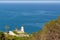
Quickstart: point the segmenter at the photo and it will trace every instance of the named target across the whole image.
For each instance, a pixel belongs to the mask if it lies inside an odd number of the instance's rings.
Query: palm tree
[[[9,26],[7,24],[5,27],[6,32],[8,32]]]

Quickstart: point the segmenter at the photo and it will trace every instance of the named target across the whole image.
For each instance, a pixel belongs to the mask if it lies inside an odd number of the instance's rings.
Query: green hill
[[[43,28],[40,32],[37,32],[33,34],[32,40],[60,40],[60,18],[59,16],[57,20],[52,20],[49,22],[45,23],[44,27]]]

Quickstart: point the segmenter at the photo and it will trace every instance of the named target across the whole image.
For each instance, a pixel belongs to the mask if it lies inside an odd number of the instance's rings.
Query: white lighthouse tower
[[[24,32],[24,28],[25,27],[21,26],[20,30],[16,29],[16,32],[19,33],[26,33]]]
[[[23,34],[24,32],[24,28],[25,27],[21,26],[21,30],[20,30]]]

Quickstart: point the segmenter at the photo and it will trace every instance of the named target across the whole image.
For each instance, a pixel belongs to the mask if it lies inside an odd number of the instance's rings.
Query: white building
[[[24,28],[22,25],[20,30],[16,29],[15,31],[19,34],[15,34],[13,31],[9,31],[9,35],[18,36],[18,37],[22,37],[26,36],[29,37],[28,33],[27,35],[26,33],[25,35]]]
[[[8,34],[11,35],[15,36],[17,35],[13,32],[11,31],[10,30]]]
[[[22,25],[20,30],[16,29],[16,32],[19,33],[26,33],[24,31],[24,27]]]

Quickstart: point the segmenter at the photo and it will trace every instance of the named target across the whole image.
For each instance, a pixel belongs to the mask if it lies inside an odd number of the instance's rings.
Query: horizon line
[[[0,3],[60,3],[60,1],[0,1]]]

